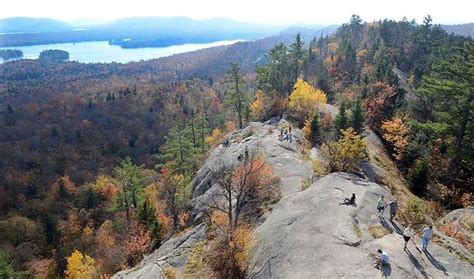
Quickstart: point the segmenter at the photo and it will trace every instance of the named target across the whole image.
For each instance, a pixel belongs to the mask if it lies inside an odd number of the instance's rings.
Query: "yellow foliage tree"
[[[403,122],[401,118],[396,117],[391,120],[383,121],[382,126],[383,138],[390,143],[393,147],[394,151],[393,155],[396,160],[402,160],[404,154],[409,141],[410,129]]]
[[[316,113],[319,104],[323,104],[327,102],[327,98],[325,93],[321,90],[315,88],[306,82],[302,79],[298,79],[294,86],[293,90],[289,98],[289,109],[293,111],[295,118],[302,123],[305,119],[310,118]]]
[[[262,92],[262,91],[258,90],[255,95],[255,99],[250,105],[251,115],[254,120],[260,120],[264,117],[267,112],[267,107],[271,102],[271,98],[267,95]]]
[[[214,147],[218,145],[222,140],[223,139],[223,135],[222,131],[218,128],[215,128],[212,132],[210,136],[206,137],[205,142],[212,147]]]
[[[228,132],[232,132],[236,130],[236,123],[233,121],[228,121],[226,124],[226,131]]]
[[[95,262],[93,258],[85,254],[84,254],[77,250],[75,250],[67,259],[67,269],[65,273],[67,278],[76,279],[82,279],[99,278],[98,270],[97,270]]]
[[[361,136],[356,133],[352,127],[345,130],[343,130],[341,138],[336,142],[329,142],[322,145],[322,154],[328,161],[329,172],[335,172],[339,171],[344,172],[356,172],[361,162],[369,159],[367,143],[363,140]]]

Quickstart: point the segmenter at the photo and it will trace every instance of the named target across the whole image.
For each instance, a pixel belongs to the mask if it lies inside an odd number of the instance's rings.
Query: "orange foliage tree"
[[[265,187],[272,184],[274,175],[273,171],[265,162],[264,156],[260,153],[253,151],[244,160],[244,162],[236,166],[230,165],[224,163],[217,169],[211,171],[211,175],[220,187],[221,192],[223,199],[214,200],[208,205],[211,209],[220,211],[226,213],[230,228],[238,227],[241,216],[243,207],[249,204],[258,205],[264,197]]]
[[[390,143],[393,147],[394,152],[393,155],[397,161],[402,160],[407,146],[409,142],[410,131],[409,127],[404,124],[401,118],[396,117],[391,120],[383,121],[382,124],[383,138]]]
[[[123,245],[123,254],[126,262],[129,266],[133,265],[137,263],[149,252],[151,240],[150,233],[147,229],[134,218],[127,224],[126,231],[126,239]]]
[[[376,82],[376,83],[369,85],[367,89],[367,96],[363,103],[365,110],[366,121],[369,126],[376,131],[380,131],[380,128],[383,121],[390,118],[393,111],[392,103],[391,98],[395,96],[395,92],[393,87],[387,84],[380,82]]]
[[[209,234],[212,239],[210,246],[209,253],[204,262],[209,265],[217,278],[245,278],[249,267],[249,258],[250,252],[253,246],[252,233],[251,227],[247,224],[239,225],[235,227],[229,225],[228,215],[226,213],[219,211],[215,211],[211,214],[210,223],[210,229]]]
[[[156,209],[158,212],[159,219],[166,233],[169,234],[175,233],[179,231],[186,219],[186,206],[191,196],[190,181],[189,177],[178,173],[173,172],[169,167],[163,167],[161,173],[161,177],[157,184],[158,203]]]

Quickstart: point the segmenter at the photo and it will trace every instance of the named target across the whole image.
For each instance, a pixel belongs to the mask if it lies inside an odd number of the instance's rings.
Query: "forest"
[[[446,210],[473,205],[473,132],[472,117],[474,90],[474,44],[471,38],[448,34],[427,15],[423,22],[383,20],[367,23],[355,15],[333,35],[317,38],[305,43],[298,34],[290,44],[261,40],[205,50],[156,60],[125,64],[84,64],[47,59],[11,61],[0,65],[0,270],[0,276],[12,277],[71,278],[80,271],[90,278],[107,277],[122,269],[133,266],[171,236],[185,230],[188,225],[188,202],[191,197],[190,183],[210,149],[222,142],[225,133],[244,127],[250,121],[262,121],[285,114],[304,131],[309,146],[318,145],[332,163],[325,167],[325,172],[344,171],[358,173],[356,164],[347,164],[347,147],[357,150],[365,130],[370,129],[380,136],[400,171],[407,179],[413,192],[424,199],[433,201]],[[265,174],[252,179],[256,184],[269,183],[272,175],[260,158],[252,158],[249,170],[229,170],[229,175],[246,175]],[[340,112],[336,117],[316,111],[317,104],[326,102],[338,107]],[[230,267],[214,262],[215,271],[230,271],[233,277],[245,276],[238,264]],[[242,236],[249,227],[237,226],[236,216],[229,217],[236,222],[232,232]],[[221,258],[226,249],[216,249]]]

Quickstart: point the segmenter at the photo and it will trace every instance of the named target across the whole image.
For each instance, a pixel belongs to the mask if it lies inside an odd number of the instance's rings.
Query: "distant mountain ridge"
[[[293,25],[270,25],[238,22],[227,18],[216,18],[204,20],[197,20],[185,17],[133,17],[120,19],[106,23],[86,24],[78,20],[70,23],[49,19],[25,18],[14,18],[0,19],[0,47],[8,47],[43,44],[91,41],[107,41],[125,48],[152,47],[166,46],[172,44],[195,43],[202,43],[223,40],[233,40],[237,39],[254,40],[271,36]],[[311,25],[312,28],[317,29],[324,27],[319,25]],[[94,22],[89,19],[89,23]]]
[[[51,32],[57,32],[72,31],[75,27],[67,23],[57,20],[46,18],[39,18],[17,17],[11,17],[13,18],[0,19],[0,34],[7,33],[28,33]]]
[[[474,38],[474,22],[472,23],[463,24],[449,25],[441,25],[442,28],[448,33],[453,33],[457,35],[468,36],[472,38]]]

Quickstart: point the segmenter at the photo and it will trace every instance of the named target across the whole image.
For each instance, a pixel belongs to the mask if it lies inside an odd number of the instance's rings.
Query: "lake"
[[[111,45],[106,41],[85,42],[75,43],[68,43],[40,45],[13,47],[2,47],[1,49],[20,49],[23,53],[23,59],[37,59],[41,51],[49,49],[60,49],[68,52],[70,56],[70,61],[76,61],[84,63],[109,63],[113,62],[124,63],[135,61],[146,60],[169,56],[175,54],[187,52],[212,47],[233,44],[242,40],[229,40],[227,41],[218,41],[210,43],[186,44],[178,45],[174,45],[166,47],[126,49],[116,45]],[[0,62],[3,60],[0,57]]]

